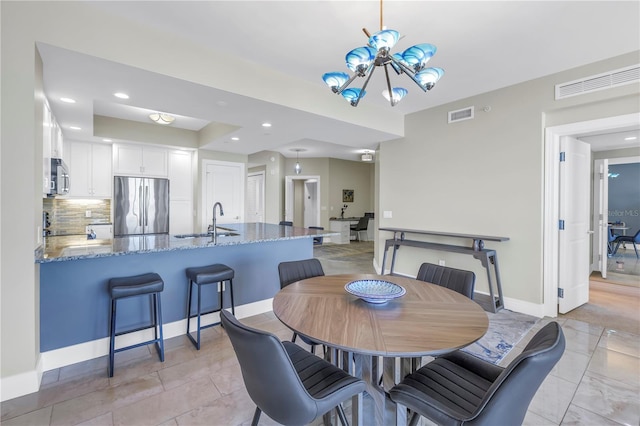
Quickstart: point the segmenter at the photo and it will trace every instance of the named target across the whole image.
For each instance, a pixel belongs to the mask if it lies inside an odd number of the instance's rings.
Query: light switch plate
[[[384,211],[383,214],[383,218],[389,219],[392,218],[392,211]]]

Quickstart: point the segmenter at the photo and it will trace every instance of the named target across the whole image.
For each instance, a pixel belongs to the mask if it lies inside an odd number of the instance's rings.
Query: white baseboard
[[[33,370],[11,376],[4,377],[0,379],[0,402],[6,401],[14,398],[35,392],[39,389],[43,373],[42,362],[42,356],[39,356],[37,362],[36,368]]]
[[[109,351],[109,337],[96,340],[41,353],[42,365],[42,371],[47,371],[58,368],[107,355]],[[235,307],[236,318],[243,318],[271,311],[273,298]],[[116,340],[116,348],[143,342],[153,338],[153,329],[148,329],[120,336]],[[163,338],[167,339],[185,334],[186,328],[186,319],[163,324]],[[220,321],[218,311],[201,317],[201,325],[207,325]],[[195,330],[195,321],[191,320],[191,329]]]

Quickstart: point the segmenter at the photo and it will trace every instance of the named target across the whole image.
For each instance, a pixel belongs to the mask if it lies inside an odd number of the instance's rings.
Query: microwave
[[[50,192],[48,196],[52,197],[58,195],[65,195],[69,193],[70,183],[68,166],[61,158],[51,158],[51,173],[50,184]]]

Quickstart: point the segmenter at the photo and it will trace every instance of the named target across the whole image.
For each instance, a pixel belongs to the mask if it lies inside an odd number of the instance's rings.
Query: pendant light
[[[291,150],[296,152],[296,163],[294,167],[294,171],[296,175],[298,175],[302,172],[302,168],[299,162],[299,152],[307,150],[303,149],[296,148]]]

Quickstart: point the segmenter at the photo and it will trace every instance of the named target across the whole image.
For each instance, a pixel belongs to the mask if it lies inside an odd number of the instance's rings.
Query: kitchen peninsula
[[[237,314],[241,316],[251,315],[271,310],[271,299],[280,289],[277,266],[281,261],[298,260],[313,257],[313,237],[333,235],[327,231],[260,223],[224,224],[215,244],[212,237],[205,234],[184,236],[154,235],[132,236],[101,240],[88,240],[77,237],[47,237],[43,248],[36,252],[36,262],[40,264],[40,344],[43,360],[43,371],[108,354],[108,328],[110,306],[108,284],[110,278],[153,272],[160,274],[166,284],[162,293],[162,309],[165,339],[186,333],[187,287],[186,268],[223,262],[235,270],[234,295]],[[126,329],[141,327],[149,321],[145,297],[123,301],[119,309],[119,325]],[[217,308],[218,297],[213,294],[216,288],[203,288],[203,312]],[[209,322],[217,321],[217,313],[208,318]],[[133,334],[143,342],[143,333]],[[229,306],[228,294],[225,294],[225,306]]]

